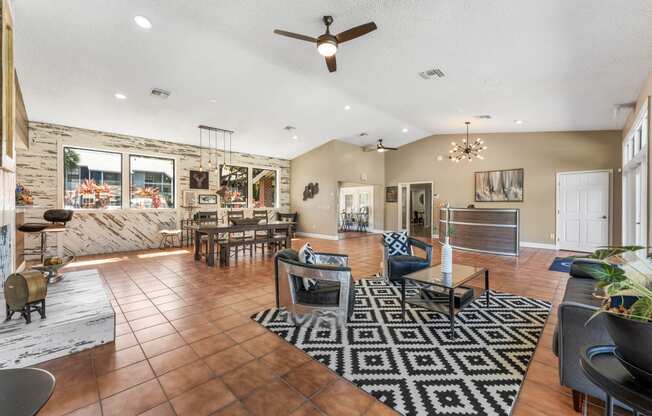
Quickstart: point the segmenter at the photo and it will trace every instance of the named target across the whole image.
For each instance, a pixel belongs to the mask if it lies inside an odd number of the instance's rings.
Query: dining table
[[[285,241],[286,247],[291,247],[292,231],[295,226],[295,222],[279,221],[271,221],[255,224],[236,224],[202,223],[193,226],[194,232],[194,256],[195,260],[201,260],[201,242],[202,236],[206,236],[208,247],[206,258],[207,265],[211,267],[215,266],[215,245],[217,236],[221,234],[250,232],[253,231],[268,231],[268,238],[271,240],[274,231],[281,230],[285,232]],[[241,245],[243,242],[234,241],[231,245]]]

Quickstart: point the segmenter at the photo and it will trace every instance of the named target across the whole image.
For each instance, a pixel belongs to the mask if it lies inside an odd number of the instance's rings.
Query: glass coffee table
[[[455,289],[462,287],[466,283],[480,277],[484,277],[485,301],[486,307],[489,307],[489,272],[487,268],[462,265],[458,264],[453,264],[452,273],[447,274],[443,274],[441,270],[441,265],[437,265],[411,273],[404,275],[401,281],[401,301],[402,317],[405,321],[405,302],[418,306],[449,315],[451,333],[451,338],[455,338],[454,318],[456,313],[455,308]],[[406,298],[406,281],[414,282],[421,289],[429,287],[435,287],[441,289],[448,294],[448,301],[443,303],[439,301],[417,297]],[[460,310],[466,305],[460,304]]]

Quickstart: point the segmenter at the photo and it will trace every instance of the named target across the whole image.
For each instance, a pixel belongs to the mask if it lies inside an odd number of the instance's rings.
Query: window
[[[221,206],[225,208],[246,208],[248,204],[249,168],[236,166],[222,165],[220,168],[220,186],[226,188],[223,196],[221,199]]]
[[[174,193],[174,160],[170,159],[133,155],[129,155],[130,177],[130,208],[175,208]]]
[[[252,168],[252,200],[254,208],[272,208],[275,206],[276,190],[276,171],[266,169]]]
[[[113,209],[120,208],[122,204],[121,194],[122,190],[122,155],[118,153],[82,149],[70,147],[64,147],[63,151],[64,185],[64,208],[69,209]]]

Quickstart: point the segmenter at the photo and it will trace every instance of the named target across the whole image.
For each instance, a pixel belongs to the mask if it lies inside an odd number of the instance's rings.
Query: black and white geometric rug
[[[292,326],[286,322],[277,309],[272,309],[255,314],[252,319],[305,352],[337,373],[404,415],[441,415],[460,416],[509,415],[522,384],[525,374],[552,306],[548,302],[505,293],[491,292],[490,308],[485,307],[484,297],[474,301],[456,316],[456,339],[451,341],[448,317],[422,308],[406,305],[406,322],[401,319],[400,289],[379,280],[359,280],[356,285],[356,303],[353,316],[344,329],[312,328],[308,326]]]

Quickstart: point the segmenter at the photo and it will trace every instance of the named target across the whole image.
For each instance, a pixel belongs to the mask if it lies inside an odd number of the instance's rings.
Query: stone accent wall
[[[183,191],[189,189],[189,170],[198,170],[200,157],[199,146],[180,144],[158,140],[95,131],[59,125],[31,122],[29,126],[30,149],[17,151],[17,182],[31,189],[36,207],[25,211],[25,222],[42,221],[42,213],[47,209],[58,208],[58,196],[64,192],[59,187],[58,157],[61,144],[96,149],[177,158],[176,197],[177,208],[173,210],[146,210],[76,211],[63,239],[63,246],[77,255],[82,255],[137,250],[158,247],[160,240],[158,230],[161,225],[179,221],[188,215],[181,207]],[[290,161],[252,154],[232,153],[232,165],[241,165],[268,167],[280,170],[279,211],[290,212]],[[210,190],[193,190],[198,194],[213,194],[218,190],[218,173],[210,172]],[[29,248],[38,246],[38,239],[34,236],[26,236],[25,246]],[[202,205],[202,210],[215,211],[218,206]],[[54,251],[57,243],[51,240],[48,245]],[[223,154],[218,151],[218,160]]]

